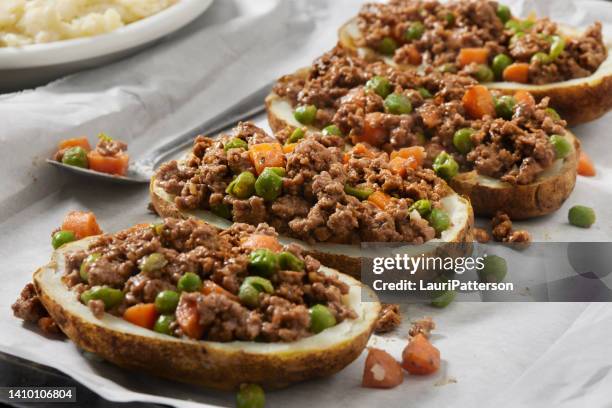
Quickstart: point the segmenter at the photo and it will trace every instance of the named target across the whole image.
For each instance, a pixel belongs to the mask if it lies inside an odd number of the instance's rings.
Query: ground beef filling
[[[209,209],[214,212],[224,207],[226,216],[234,221],[256,225],[264,221],[282,234],[311,242],[326,242],[352,244],[366,241],[423,243],[435,237],[437,231],[425,220],[409,209],[416,200],[429,199],[434,208],[441,208],[440,199],[449,193],[447,185],[430,170],[421,168],[409,169],[401,176],[392,171],[389,154],[373,147],[367,148],[365,153],[345,150],[344,139],[338,136],[309,135],[299,141],[293,150],[283,155],[282,193],[270,201],[255,194],[240,198],[226,191],[233,180],[247,165],[235,171],[230,164],[230,158],[235,155],[246,155],[260,140],[268,143],[268,138],[254,140],[242,131],[246,128],[253,129],[251,124],[241,124],[234,133],[214,140],[203,137],[197,138],[191,157],[184,163],[171,162],[162,166],[156,177],[160,186],[168,193],[176,195],[175,204],[181,209]],[[388,198],[388,204],[382,207],[365,198],[347,192],[347,186],[378,192]],[[243,139],[245,148],[224,148],[234,138]]]
[[[549,137],[566,133],[566,123],[548,108],[548,98],[544,98],[539,104],[515,101],[508,116],[494,118],[488,115],[478,119],[470,118],[461,102],[466,90],[478,84],[475,80],[465,75],[443,74],[431,71],[426,75],[398,70],[381,63],[365,65],[351,56],[351,67],[358,71],[361,82],[349,89],[347,84],[341,95],[332,102],[326,101],[326,110],[333,112],[331,120],[353,144],[364,142],[377,146],[386,151],[414,145],[425,145],[427,150],[426,166],[431,166],[437,155],[444,150],[453,155],[463,171],[475,170],[480,174],[514,184],[524,185],[535,181],[544,170],[552,165],[555,159],[555,151]],[[410,113],[398,114],[390,113],[386,107],[383,97],[362,83],[376,76],[387,79],[393,93],[402,95],[410,102],[412,109]],[[300,99],[300,89],[317,89],[318,93],[333,94],[330,89],[321,89],[327,83],[309,79],[304,80],[289,76],[281,78],[276,89],[293,89],[282,94],[287,97],[295,96],[291,101],[295,106],[308,102]],[[341,68],[335,64],[347,64],[347,58],[342,50],[334,49],[315,62],[311,70],[317,72],[317,78],[331,76]],[[472,129],[471,143],[472,147],[468,153],[461,153],[456,149],[453,139],[456,132],[465,128]],[[290,131],[282,131],[277,135],[282,142],[289,137]],[[493,97],[499,98],[503,96],[494,92]]]
[[[13,313],[15,317],[22,319],[27,322],[36,323],[43,333],[47,335],[56,335],[61,333],[56,323],[49,315],[42,303],[32,283],[28,283],[23,289],[19,297],[12,306]]]
[[[169,218],[158,224],[150,226],[142,225],[114,234],[103,235],[91,243],[88,249],[69,252],[66,256],[64,281],[82,301],[86,301],[93,314],[98,318],[108,313],[127,318],[129,309],[136,305],[154,304],[163,291],[181,293],[167,334],[216,341],[252,340],[274,342],[295,341],[313,334],[309,308],[315,305],[325,305],[337,323],[356,318],[356,313],[342,301],[350,288],[336,276],[323,275],[319,262],[308,256],[303,256],[300,248],[295,245],[282,246],[278,243],[275,231],[266,224],[257,225],[235,224],[227,230],[220,231],[209,225],[195,220],[181,220]],[[271,276],[266,276],[274,290],[260,292],[253,303],[246,302],[240,294],[240,288],[248,277],[255,276],[251,257],[256,248],[254,242],[272,242],[277,254],[290,254],[296,265],[293,269],[279,262]],[[85,300],[87,295],[97,288],[115,289],[121,292],[121,302],[110,306],[102,299]],[[31,321],[42,312],[35,300],[25,299],[15,306],[16,313]],[[180,281],[188,273],[197,275],[202,283],[201,289],[195,290],[180,289]],[[152,256],[164,259],[155,267],[145,267]]]
[[[462,48],[485,48],[487,53],[486,63],[490,66],[495,55],[506,54],[515,62],[529,64],[528,83],[543,84],[590,76],[607,59],[607,49],[603,43],[601,23],[595,23],[580,36],[565,39],[565,46],[560,54],[552,60],[533,58],[537,53],[550,54],[553,36],[559,35],[557,24],[546,18],[528,21],[518,32],[504,23],[497,14],[498,2],[485,0],[453,1],[448,2],[408,0],[391,0],[386,3],[370,3],[363,6],[356,21],[363,35],[360,45],[382,51],[392,38],[395,46],[385,52],[392,55],[395,61],[399,63],[437,67],[470,75],[477,71],[472,64],[462,65],[459,55]],[[410,28],[415,24],[422,24],[423,29],[421,35],[411,34]]]

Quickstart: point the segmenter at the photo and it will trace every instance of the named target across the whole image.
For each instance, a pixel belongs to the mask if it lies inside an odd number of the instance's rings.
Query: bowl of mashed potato
[[[42,84],[70,73],[104,64],[131,54],[188,24],[206,10],[214,0],[0,0],[0,92],[12,91]]]

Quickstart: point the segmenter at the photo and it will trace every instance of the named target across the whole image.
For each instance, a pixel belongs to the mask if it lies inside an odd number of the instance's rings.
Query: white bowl
[[[179,0],[176,4],[154,15],[120,28],[109,33],[96,36],[20,47],[0,47],[0,92],[8,92],[41,85],[55,79],[87,68],[98,67],[136,52],[157,40],[187,25],[199,16],[212,4],[213,0]]]

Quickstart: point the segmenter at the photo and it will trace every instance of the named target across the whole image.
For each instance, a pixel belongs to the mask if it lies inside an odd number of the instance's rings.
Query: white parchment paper
[[[10,306],[35,269],[46,262],[51,251],[49,233],[60,224],[66,212],[76,209],[94,210],[104,230],[112,231],[155,218],[147,212],[147,187],[121,186],[96,182],[60,173],[44,163],[60,138],[106,132],[129,142],[131,153],[135,156],[168,137],[197,125],[271,79],[302,66],[335,44],[337,27],[360,8],[360,1],[336,0],[217,0],[210,10],[190,26],[155,47],[126,60],[95,70],[84,72],[33,91],[0,96],[0,248],[0,350],[58,368],[110,400],[158,402],[176,406],[233,406],[233,395],[182,385],[119,369],[85,356],[70,341],[48,340],[12,316]],[[367,407],[525,406],[610,407],[612,378],[612,307],[608,304],[554,303],[456,303],[441,311],[419,306],[407,306],[403,310],[406,323],[391,337],[374,336],[370,343],[400,357],[410,319],[433,314],[439,328],[432,339],[443,355],[443,367],[434,377],[406,377],[402,385],[392,390],[379,391],[360,388],[364,355],[335,377],[311,382],[267,394],[268,406],[317,407],[338,406]],[[611,142],[612,114],[596,122],[573,129],[595,162],[598,174],[593,178],[579,177],[574,194],[556,214],[518,225],[527,228],[537,241],[610,241],[612,237],[612,149]],[[518,1],[511,2],[516,13],[534,10],[572,24],[583,25],[598,19],[606,22],[606,34],[611,35],[612,6],[599,1]],[[577,203],[594,207],[598,222],[588,231],[567,224],[567,209]]]

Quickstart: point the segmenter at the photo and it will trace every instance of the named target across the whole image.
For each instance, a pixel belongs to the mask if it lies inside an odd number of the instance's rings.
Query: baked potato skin
[[[273,133],[275,134],[288,127],[292,130],[296,127],[290,125],[284,120],[274,113],[272,107],[272,103],[280,98],[277,94],[272,93],[266,97],[265,101],[268,123]]]
[[[592,121],[597,119],[612,109],[612,75],[607,75],[593,83],[589,82],[585,82],[569,86],[563,86],[541,89],[530,87],[522,87],[518,84],[510,90],[497,88],[493,85],[489,86],[492,89],[496,89],[508,94],[512,94],[521,89],[529,91],[534,97],[538,101],[545,97],[550,97],[550,106],[554,107],[559,113],[563,119],[567,121],[569,126],[574,126]]]
[[[372,318],[367,329],[345,341],[324,349],[304,352],[287,352],[271,354],[260,354],[236,350],[224,350],[214,346],[211,342],[183,340],[173,338],[161,339],[120,332],[101,325],[92,324],[81,317],[69,311],[56,301],[46,290],[41,278],[44,268],[40,268],[34,275],[34,283],[39,297],[51,316],[67,336],[82,349],[91,352],[120,367],[143,372],[171,380],[222,390],[230,390],[237,389],[241,383],[257,383],[268,389],[282,388],[296,382],[332,375],[345,367],[358,357],[365,347],[374,328],[376,320]],[[374,316],[378,315],[379,306]],[[53,263],[47,268],[53,268]]]
[[[477,175],[475,171],[461,173],[452,179],[450,183],[451,187],[458,193],[469,197],[475,213],[480,216],[493,216],[498,210],[506,213],[514,220],[523,220],[549,214],[559,209],[574,189],[577,173],[577,165],[580,149],[580,144],[577,138],[573,137],[574,150],[571,155],[566,158],[560,171],[556,174],[526,185],[507,185],[506,187],[496,188],[477,183]]]
[[[500,88],[495,83],[483,84],[492,89],[498,90],[508,94],[513,94],[519,90],[525,90],[530,92],[538,102],[545,97],[550,97],[550,106],[556,109],[563,119],[567,121],[569,126],[574,126],[592,121],[602,116],[612,109],[612,72],[594,81],[587,78],[577,84],[565,85],[563,81],[557,85],[538,86],[534,85],[528,86],[518,83]],[[350,32],[356,25],[355,17],[346,23],[338,30],[339,46],[355,54],[359,53],[355,41]],[[380,60],[381,56],[369,48],[362,57],[370,61]],[[612,58],[610,54],[608,58]]]

